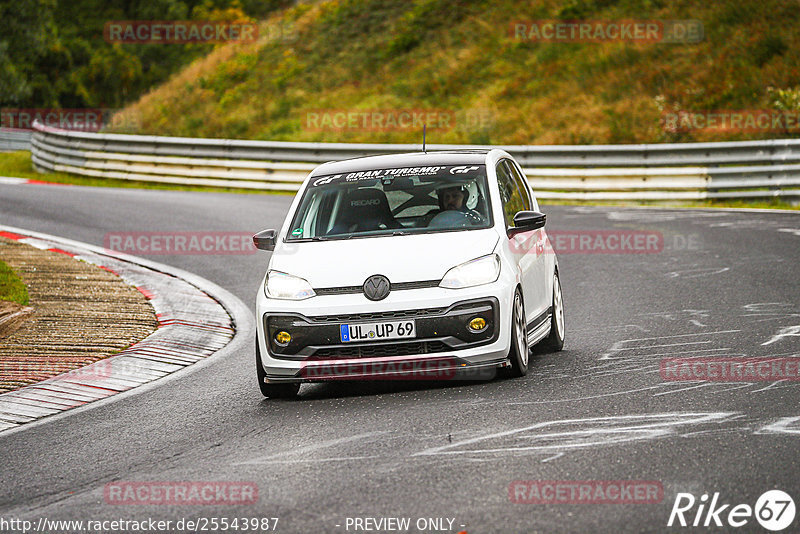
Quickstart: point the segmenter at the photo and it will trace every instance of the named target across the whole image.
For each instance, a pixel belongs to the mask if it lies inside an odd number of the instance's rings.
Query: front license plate
[[[411,320],[401,321],[374,323],[346,324],[340,324],[340,337],[342,342],[352,342],[377,341],[406,338],[416,338],[415,321]]]

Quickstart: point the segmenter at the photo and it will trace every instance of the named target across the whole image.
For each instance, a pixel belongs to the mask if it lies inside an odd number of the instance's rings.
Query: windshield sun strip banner
[[[335,183],[355,183],[362,180],[391,179],[398,177],[405,177],[418,176],[443,179],[463,178],[481,171],[485,169],[485,165],[481,164],[474,165],[450,165],[403,167],[368,170],[336,174],[312,178],[310,186],[317,187]]]

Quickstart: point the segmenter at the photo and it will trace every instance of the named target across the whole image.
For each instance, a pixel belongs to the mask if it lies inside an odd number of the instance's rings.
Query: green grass
[[[191,186],[176,184],[165,184],[153,182],[111,179],[86,177],[60,172],[39,173],[32,166],[30,152],[23,151],[0,153],[0,176],[16,177],[52,183],[86,186],[103,187],[135,188],[140,189],[194,191],[224,193],[275,194],[295,194],[291,192],[269,191],[252,189],[197,186]]]
[[[0,300],[5,301],[12,301],[22,305],[27,305],[29,301],[27,289],[25,285],[16,273],[4,262],[0,260]]]

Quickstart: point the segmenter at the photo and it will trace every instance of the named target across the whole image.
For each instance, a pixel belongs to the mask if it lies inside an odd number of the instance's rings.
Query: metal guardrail
[[[723,143],[563,146],[503,146],[523,167],[539,198],[581,200],[698,200],[710,198],[762,198],[778,196],[800,198],[800,139]],[[35,123],[31,149],[34,166],[40,171],[62,171],[85,176],[218,187],[296,191],[307,174],[319,163],[369,155],[420,151],[420,145],[389,144],[301,143],[86,133],[56,129]],[[428,145],[429,151],[471,148],[497,148],[477,145]]]
[[[31,142],[32,132],[29,130],[23,130],[0,128],[0,152],[7,152],[31,149]]]

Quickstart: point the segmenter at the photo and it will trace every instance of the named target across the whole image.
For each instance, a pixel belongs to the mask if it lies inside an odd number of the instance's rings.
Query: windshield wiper
[[[350,239],[354,234],[350,234],[348,235],[323,236],[316,236],[309,238],[313,241],[320,241],[339,240]]]
[[[394,230],[392,233],[384,232],[376,234],[364,233],[366,234],[357,234],[353,233],[347,234],[326,236],[315,236],[307,239],[314,241],[346,240],[357,236],[362,238],[369,237],[385,237],[390,235],[393,236],[400,236],[411,235],[412,232],[405,230]]]

